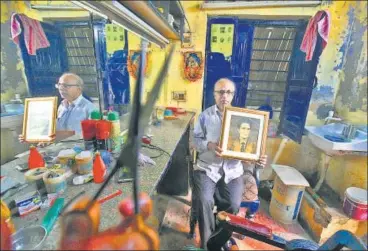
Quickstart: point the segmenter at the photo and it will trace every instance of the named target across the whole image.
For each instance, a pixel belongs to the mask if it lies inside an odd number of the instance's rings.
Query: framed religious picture
[[[184,67],[184,78],[190,81],[191,82],[195,82],[200,79],[202,78],[203,70],[203,63],[202,52],[196,52],[192,51],[194,52],[185,52],[183,53]]]
[[[57,103],[57,97],[44,97],[40,98],[29,98],[25,99],[25,108],[23,122],[23,132],[24,140],[31,143],[46,142],[50,142],[51,140],[50,136],[55,135],[56,127]]]
[[[138,72],[140,64],[141,52],[142,51],[136,50],[130,50],[129,52],[127,65],[128,69],[129,72],[132,77],[136,79],[138,78]],[[150,52],[146,52],[146,59],[144,69],[144,75],[145,77],[149,76],[150,70],[150,66],[151,62],[150,61],[151,59]]]
[[[269,114],[268,112],[234,107],[226,107],[224,113],[220,143],[220,147],[223,149],[222,156],[225,158],[230,158],[242,160],[248,160],[255,161],[265,154],[266,141],[268,128]]]

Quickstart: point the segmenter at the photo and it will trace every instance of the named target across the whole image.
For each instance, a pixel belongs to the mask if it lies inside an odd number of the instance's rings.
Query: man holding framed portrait
[[[51,142],[55,140],[55,138],[65,138],[77,134],[81,134],[81,121],[89,118],[90,114],[95,108],[94,104],[84,97],[82,93],[84,85],[83,80],[77,75],[73,73],[64,73],[55,85],[63,99],[56,112],[56,102],[56,97],[44,98],[34,98],[28,100],[25,113],[24,126],[23,134],[19,136],[19,142],[29,142],[33,143],[40,142],[39,146],[44,146],[47,142]],[[39,114],[49,115],[40,120],[40,115],[36,115],[37,110]],[[37,106],[35,110],[31,108],[37,104],[42,106]],[[46,129],[41,131],[41,127]],[[32,128],[34,133],[30,132]],[[55,112],[46,112],[48,111],[55,111]]]
[[[193,133],[193,139],[194,147],[198,153],[197,162],[194,166],[193,179],[193,199],[192,204],[195,208],[198,220],[201,239],[201,248],[206,248],[207,242],[210,236],[215,230],[215,219],[213,213],[215,202],[214,195],[222,197],[217,202],[218,211],[226,211],[233,214],[238,213],[244,189],[244,180],[243,178],[244,170],[250,171],[257,165],[262,168],[266,166],[267,159],[261,147],[248,140],[253,140],[251,130],[252,122],[243,117],[240,111],[233,116],[226,116],[226,112],[232,101],[235,93],[235,85],[231,80],[223,78],[217,81],[214,87],[214,96],[216,104],[210,107],[201,113],[195,125]],[[254,154],[249,158],[244,158],[244,154],[248,156]]]

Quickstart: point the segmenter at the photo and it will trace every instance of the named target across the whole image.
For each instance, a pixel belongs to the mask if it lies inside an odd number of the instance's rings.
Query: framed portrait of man
[[[23,135],[26,142],[34,143],[43,142],[47,142],[51,141],[50,136],[55,135],[56,127],[57,101],[57,97],[44,97],[40,98],[29,98],[25,99],[25,108],[23,122]]]
[[[220,146],[223,150],[222,155],[225,158],[230,158],[234,159],[255,161],[265,154],[265,149],[267,136],[269,116],[269,112],[233,107],[225,107],[224,116],[222,124],[222,129],[220,142]]]

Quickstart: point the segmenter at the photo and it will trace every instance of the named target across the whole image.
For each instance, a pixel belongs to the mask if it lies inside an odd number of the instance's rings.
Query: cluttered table
[[[139,176],[140,177],[139,186],[140,191],[153,195],[156,191],[158,185],[165,176],[170,166],[172,155],[175,151],[179,143],[184,135],[188,135],[189,127],[195,113],[188,112],[179,116],[174,120],[163,120],[160,125],[150,127],[150,133],[152,137],[151,145],[158,147],[165,151],[156,150],[152,148],[142,147],[141,153],[151,158],[155,163],[155,165],[145,165],[140,167]],[[104,202],[101,205],[101,215],[100,230],[104,230],[112,226],[117,224],[121,217],[118,208],[118,203],[124,198],[132,195],[132,182],[119,183],[113,178],[100,196],[102,198],[119,190],[123,191],[120,195]],[[16,168],[27,163],[29,154],[25,153],[18,158],[1,166],[1,176],[5,177],[9,177],[21,183],[26,183],[24,173]],[[98,188],[102,184],[96,184],[92,181],[88,183],[80,185],[73,185],[72,180],[75,174],[67,179],[67,187],[65,191],[61,196],[65,199],[65,205],[70,200],[83,191],[87,195],[92,195]],[[26,227],[36,225],[40,225],[48,209],[49,208],[42,208],[23,216],[12,216],[12,220],[17,230]],[[78,136],[74,136],[67,139],[44,148],[40,150],[40,154],[57,156],[58,152],[65,149],[70,149],[74,147],[83,147],[84,142]],[[50,250],[57,249],[61,233],[59,221],[57,221],[40,248],[44,250]],[[29,185],[18,192],[11,196],[6,195],[14,192],[17,189],[11,189],[5,193],[2,199],[8,204],[18,196],[31,192],[37,188],[33,185]],[[127,122],[123,122],[121,129],[127,128]],[[116,161],[112,161],[108,169],[109,171]]]

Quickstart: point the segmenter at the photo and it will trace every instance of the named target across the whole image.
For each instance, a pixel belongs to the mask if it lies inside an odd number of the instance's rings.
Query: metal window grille
[[[282,107],[285,93],[285,88],[287,84],[287,80],[289,65],[291,58],[296,31],[296,29],[291,27],[268,27],[256,26],[254,33],[252,53],[250,70],[246,103],[246,107],[257,107],[265,103],[268,96],[270,98],[272,107],[277,111],[280,111]]]
[[[63,30],[66,43],[66,48],[68,57],[69,71],[74,73],[80,76],[84,80],[85,88],[84,90],[85,94],[91,97],[98,97],[98,93],[96,85],[96,59],[94,55],[93,46],[93,41],[92,32],[93,32],[89,26],[75,26],[71,27],[64,27]]]

